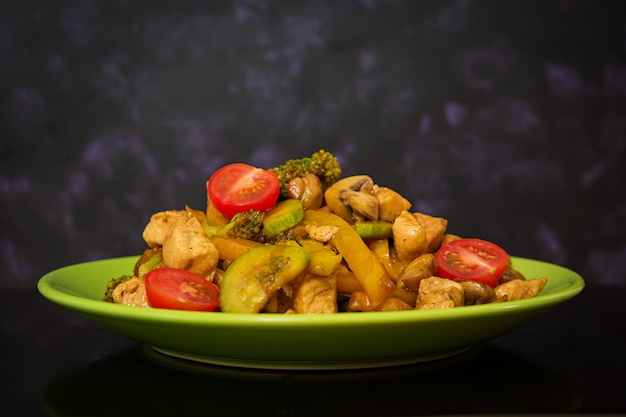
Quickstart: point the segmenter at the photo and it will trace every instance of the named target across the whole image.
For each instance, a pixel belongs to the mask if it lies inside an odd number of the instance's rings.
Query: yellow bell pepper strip
[[[217,249],[221,260],[233,261],[246,252],[252,249],[263,246],[263,244],[261,243],[245,239],[235,238],[215,235],[209,238]]]
[[[394,293],[394,283],[389,276],[377,257],[369,248],[351,225],[339,216],[331,213],[319,210],[306,210],[302,221],[305,225],[324,226],[337,226],[337,232],[329,239],[329,243],[339,252],[355,275],[371,302],[375,306],[381,303]]]

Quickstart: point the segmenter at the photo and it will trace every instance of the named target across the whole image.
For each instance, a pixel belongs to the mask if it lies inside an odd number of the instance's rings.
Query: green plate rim
[[[242,326],[249,325],[270,324],[277,326],[307,325],[312,326],[332,326],[353,325],[393,321],[445,320],[484,315],[496,312],[504,314],[508,311],[546,307],[558,304],[574,297],[584,289],[585,283],[582,277],[574,271],[562,266],[528,258],[511,257],[513,263],[530,263],[542,269],[563,269],[568,279],[558,285],[561,289],[553,289],[545,294],[541,293],[536,297],[528,299],[450,309],[410,311],[344,313],[321,315],[249,314],[221,313],[213,313],[171,310],[153,308],[149,309],[118,305],[73,294],[71,289],[56,282],[56,278],[69,269],[91,267],[96,267],[111,262],[129,262],[137,259],[137,255],[84,262],[64,267],[51,271],[39,279],[37,288],[41,295],[56,304],[75,311],[109,317],[123,316],[127,319],[174,322],[183,320],[189,323],[227,326],[232,325]]]

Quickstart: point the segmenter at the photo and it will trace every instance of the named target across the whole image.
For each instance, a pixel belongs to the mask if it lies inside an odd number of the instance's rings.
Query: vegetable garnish
[[[218,211],[230,219],[236,214],[246,212],[253,209],[264,211],[274,207],[280,192],[278,177],[273,172],[242,163],[233,163],[218,169],[210,178],[207,183],[208,196]]]
[[[451,241],[445,244],[437,251],[435,256],[437,272],[438,277],[449,278],[455,280],[469,280],[482,282],[492,287],[497,285],[508,263],[509,259],[508,255],[504,249],[494,243],[479,239],[473,238],[465,238]]]
[[[152,307],[170,309],[204,311],[213,311],[220,305],[220,290],[215,284],[197,275],[182,269],[170,268],[156,268],[146,274],[145,279],[145,283],[146,293]]]

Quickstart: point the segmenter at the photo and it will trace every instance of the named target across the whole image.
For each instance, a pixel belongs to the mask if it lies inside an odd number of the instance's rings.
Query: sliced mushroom
[[[417,257],[406,265],[401,271],[399,279],[406,287],[412,291],[417,292],[419,289],[420,281],[424,279],[429,278],[435,274],[435,261],[433,253],[427,253]]]
[[[309,172],[303,177],[293,178],[286,187],[289,197],[302,201],[304,209],[318,209],[322,206],[324,197],[323,195],[321,182],[318,176]]]
[[[465,305],[472,305],[492,303],[492,302],[496,301],[496,294],[493,288],[484,283],[475,281],[467,280],[459,281],[464,290]]]
[[[287,290],[287,288],[280,288],[270,299],[262,311],[265,313],[277,313],[282,314],[290,312],[295,313],[292,308],[293,302],[292,298],[291,289]]]
[[[499,284],[503,284],[516,279],[524,280],[526,279],[524,275],[520,272],[512,268],[511,264],[509,263],[503,272],[503,273],[498,283]]]
[[[394,292],[393,297],[394,298],[401,300],[410,305],[414,308],[415,306],[418,293],[418,289],[417,291],[407,287],[403,281],[399,280],[396,285]]]
[[[365,192],[348,190],[342,190],[340,193],[340,199],[345,206],[351,207],[353,215],[356,220],[363,220],[367,219],[372,220],[377,220],[379,212],[379,203],[376,196]]]
[[[373,194],[373,190],[374,184],[372,178],[366,175],[357,175],[344,178],[336,182],[325,191],[324,196],[327,205],[332,212],[350,223],[354,223],[359,217],[372,218],[374,211],[378,217],[378,200]]]

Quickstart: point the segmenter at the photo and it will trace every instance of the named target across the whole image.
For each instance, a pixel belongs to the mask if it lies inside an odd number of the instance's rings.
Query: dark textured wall
[[[448,218],[451,232],[494,240],[514,255],[560,263],[580,272],[590,283],[626,286],[626,190],[624,185],[626,141],[626,15],[622,1],[329,1],[74,1],[3,1],[0,6],[0,287],[33,286],[42,273],[71,263],[139,253],[145,246],[140,234],[151,213],[166,208],[205,207],[205,181],[215,168],[237,160],[267,167],[325,148],[339,156],[346,174],[368,173],[379,183],[404,193],[418,210]]]

